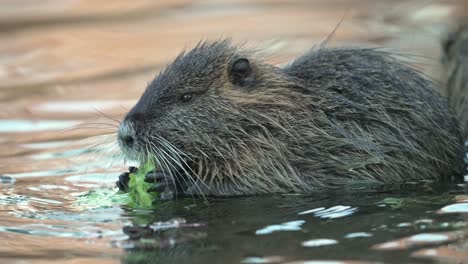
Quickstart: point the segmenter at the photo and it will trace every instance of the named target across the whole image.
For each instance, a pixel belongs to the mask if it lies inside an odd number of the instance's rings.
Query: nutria
[[[190,51],[182,53],[151,82],[138,102],[125,117],[118,130],[119,144],[126,158],[143,162],[153,158],[158,165],[158,171],[149,173],[146,179],[158,182],[156,189],[170,193],[172,189],[180,194],[226,196],[294,192],[304,193],[359,185],[396,186],[404,182],[425,180],[458,179],[463,173],[463,143],[461,130],[445,99],[434,89],[434,83],[413,68],[401,62],[393,55],[378,49],[358,48],[345,48],[333,49],[321,47],[302,55],[283,68],[268,64],[256,52],[234,44],[228,40],[202,42]],[[128,172],[121,175],[118,185],[124,191],[128,180]],[[458,94],[468,91],[466,85]]]

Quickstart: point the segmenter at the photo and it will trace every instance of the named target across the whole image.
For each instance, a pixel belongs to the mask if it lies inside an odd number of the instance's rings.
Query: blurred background
[[[124,164],[108,167],[77,141],[95,135],[114,132],[116,122],[110,119],[119,120],[141,95],[149,81],[182,50],[192,48],[199,40],[228,37],[237,42],[247,42],[249,46],[268,47],[275,55],[270,58],[272,63],[282,64],[324,40],[342,20],[328,46],[349,46],[384,47],[395,53],[407,55],[408,60],[436,80],[438,75],[440,41],[456,18],[468,15],[468,0],[212,0],[168,0],[164,1],[146,0],[0,0],[0,145],[0,175],[9,175],[17,180],[14,187],[1,187],[0,192],[0,228],[10,227],[19,221],[25,225],[37,224],[36,219],[44,219],[41,223],[56,223],[49,217],[23,217],[32,212],[39,213],[52,210],[63,212],[76,211],[73,206],[74,194],[106,184],[112,186]],[[28,237],[6,232],[0,234],[0,260],[11,260],[20,256],[32,258],[53,254],[50,248],[71,255],[79,255],[85,259],[105,252],[110,255],[119,253],[108,247],[108,241],[95,242],[92,246],[76,240],[63,240],[60,236]],[[78,223],[66,219],[69,228]],[[120,230],[118,226],[105,226],[110,230]],[[85,163],[77,157],[89,156]],[[67,228],[72,237],[80,237]],[[23,230],[31,231],[30,225]]]
[[[94,115],[93,106],[107,113],[116,114],[122,110],[114,104],[123,104],[126,108],[141,94],[146,84],[162,67],[182,50],[194,46],[199,40],[223,37],[231,37],[234,41],[271,47],[277,55],[272,58],[273,63],[282,63],[307,50],[327,37],[342,19],[330,45],[360,45],[389,48],[393,52],[413,55],[427,59],[418,61],[426,68],[438,63],[439,42],[445,31],[446,26],[459,16],[467,12],[468,2],[459,0],[436,1],[360,0],[224,0],[195,1],[183,0],[160,1],[144,0],[137,1],[75,0],[3,0],[0,4],[0,99],[3,107],[0,116],[4,119],[31,118],[66,119],[82,119]]]

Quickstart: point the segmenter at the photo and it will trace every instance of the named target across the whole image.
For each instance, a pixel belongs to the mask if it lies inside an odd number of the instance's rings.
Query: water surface
[[[126,165],[117,159],[113,135],[118,121],[140,96],[146,84],[166,63],[183,49],[194,45],[201,39],[230,36],[235,41],[268,47],[276,55],[268,59],[273,63],[282,64],[321,41],[343,20],[329,46],[353,45],[384,47],[405,57],[436,80],[439,74],[439,41],[451,20],[468,12],[465,1],[345,1],[341,0],[293,1],[234,0],[224,1],[121,1],[51,0],[41,1],[3,1],[0,13],[0,145],[0,263],[375,263],[424,263],[429,262],[468,263],[467,232],[468,197],[465,184],[435,187],[420,183],[404,191],[381,193],[354,193],[350,191],[309,195],[280,195],[204,200],[188,198],[162,203],[152,211],[132,210],[109,199],[104,206],[77,203],[82,195],[93,190],[115,192],[114,183]],[[89,150],[95,143],[104,143],[103,151],[96,153]]]

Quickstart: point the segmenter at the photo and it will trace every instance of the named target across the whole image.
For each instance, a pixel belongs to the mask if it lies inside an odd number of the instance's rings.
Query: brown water
[[[468,14],[468,2],[460,1],[291,0],[168,1],[42,0],[2,0],[0,7],[0,175],[8,175],[17,180],[13,183],[4,178],[0,184],[0,263],[279,263],[310,260],[361,261],[399,263],[419,262],[426,258],[453,263],[468,263],[466,232],[467,195],[462,185],[425,193],[405,193],[361,196],[335,195],[316,197],[286,196],[213,201],[208,205],[192,199],[167,203],[154,212],[128,210],[117,205],[98,208],[75,205],[79,195],[90,190],[112,188],[120,171],[125,170],[124,164],[113,161],[109,155],[90,153],[84,138],[114,132],[113,122],[108,117],[120,119],[138,98],[148,82],[162,67],[183,49],[195,45],[199,40],[220,37],[231,37],[236,41],[269,47],[276,55],[270,59],[275,63],[283,63],[323,40],[343,18],[330,46],[351,45],[386,47],[397,53],[407,54],[408,59],[436,79],[438,75],[439,41],[448,24],[457,17]],[[172,227],[161,230],[159,225],[147,232],[125,228],[175,219]],[[399,209],[378,202],[389,197],[403,197],[412,201]],[[180,217],[188,222],[180,225]],[[446,214],[452,211],[463,211],[455,214]]]

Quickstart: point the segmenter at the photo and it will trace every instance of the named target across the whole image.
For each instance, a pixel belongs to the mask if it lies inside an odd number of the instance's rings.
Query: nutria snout
[[[188,194],[229,196],[282,192],[308,192],[333,188],[341,188],[361,183],[383,185],[395,185],[407,181],[451,179],[461,176],[463,169],[463,154],[462,133],[445,99],[436,90],[433,83],[413,68],[402,63],[389,53],[375,49],[336,49],[320,48],[307,53],[281,68],[267,63],[257,53],[226,40],[202,42],[190,51],[182,53],[151,82],[138,102],[125,117],[119,129],[119,143],[126,158],[143,162],[153,158],[165,176],[179,191]]]

